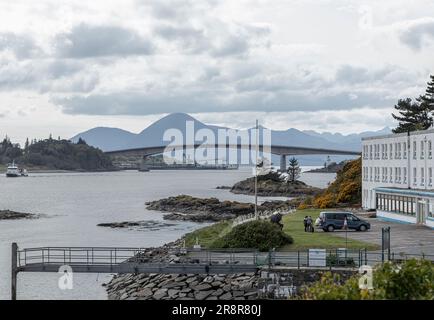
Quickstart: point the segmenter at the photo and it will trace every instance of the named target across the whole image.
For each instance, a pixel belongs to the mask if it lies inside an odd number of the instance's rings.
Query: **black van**
[[[347,225],[348,229],[360,231],[366,231],[370,229],[370,223],[366,221],[359,218],[350,212],[320,212],[320,220],[319,227],[323,229],[324,231],[328,232],[332,232],[336,229],[342,229],[344,226],[345,217],[347,220]]]

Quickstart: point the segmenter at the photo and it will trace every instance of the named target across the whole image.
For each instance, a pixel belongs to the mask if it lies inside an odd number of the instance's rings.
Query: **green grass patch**
[[[314,220],[318,217],[321,210],[311,209],[307,209],[305,210],[297,210],[295,213],[284,216],[283,219],[284,226],[283,231],[288,234],[294,239],[294,243],[281,248],[281,250],[296,250],[312,248],[323,248],[327,249],[336,248],[344,248],[346,244],[345,238],[343,237],[337,236],[332,233],[323,232],[322,230],[317,230],[313,233],[304,232],[303,220],[305,216],[311,216]],[[379,249],[379,246],[374,244],[355,240],[348,238],[348,249],[361,249],[366,248],[369,250],[374,250]]]
[[[322,248],[327,249],[340,248],[344,248],[346,243],[344,237],[337,236],[333,233],[324,232],[316,229],[314,233],[310,233],[304,232],[303,220],[305,216],[310,215],[314,219],[318,218],[320,210],[310,209],[298,210],[293,214],[289,214],[283,217],[282,221],[284,225],[283,231],[293,238],[293,243],[280,248],[280,250],[300,250],[312,248]],[[186,246],[193,246],[196,242],[197,237],[201,246],[211,248],[218,244],[218,240],[228,234],[232,229],[232,220],[228,221],[223,221],[201,228],[185,235]],[[361,249],[376,250],[380,247],[374,244],[355,240],[348,238],[348,249]]]

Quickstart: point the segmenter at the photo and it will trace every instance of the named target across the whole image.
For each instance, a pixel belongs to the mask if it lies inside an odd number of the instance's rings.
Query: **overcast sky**
[[[390,114],[398,98],[422,94],[430,73],[434,73],[434,0],[386,0],[378,1],[346,0],[166,0],[73,1],[55,0],[0,0],[0,135],[8,135],[21,143],[26,137],[46,137],[50,134],[67,138],[95,126],[111,126],[137,132],[164,115],[173,112],[186,112],[205,122],[239,128],[252,126],[256,117],[266,126],[276,129],[294,128],[347,133],[379,129],[393,124]]]

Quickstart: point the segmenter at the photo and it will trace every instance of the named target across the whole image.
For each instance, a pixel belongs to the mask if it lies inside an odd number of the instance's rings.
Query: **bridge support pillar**
[[[12,243],[12,248],[11,255],[12,253],[11,260],[12,261],[11,268],[11,300],[16,300],[17,296],[17,285],[18,265],[17,259],[18,257],[18,247],[16,243]]]
[[[139,171],[144,172],[149,171],[149,167],[147,166],[145,160],[146,162],[146,157],[142,157],[140,163],[139,167]]]
[[[286,155],[280,155],[280,171],[282,172],[286,172]]]

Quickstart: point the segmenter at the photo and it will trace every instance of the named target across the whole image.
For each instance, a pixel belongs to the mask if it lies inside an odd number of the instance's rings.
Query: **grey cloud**
[[[335,76],[336,82],[341,84],[358,85],[372,86],[376,83],[382,86],[393,85],[402,85],[406,83],[410,86],[414,85],[414,83],[418,81],[419,75],[415,72],[410,72],[399,66],[393,65],[387,65],[380,68],[371,68],[348,65],[343,65],[337,69]]]
[[[128,92],[115,93],[104,95],[92,94],[87,96],[77,95],[68,98],[56,97],[52,101],[61,107],[64,112],[70,114],[109,115],[148,115],[183,111],[189,113],[221,112],[238,111],[257,111],[272,112],[295,111],[336,110],[343,110],[365,106],[376,107],[382,107],[391,105],[393,101],[385,99],[381,93],[368,93],[358,92],[356,100],[352,97],[350,92],[342,92],[337,94],[308,92],[280,92],[272,94],[265,92],[253,92],[236,94],[232,96],[227,92],[196,92],[177,94],[152,96],[146,93]],[[220,95],[226,96],[224,101]]]
[[[199,0],[201,1],[193,0],[138,0],[137,3],[140,7],[144,7],[151,10],[152,16],[158,19],[171,21],[176,20],[184,20],[189,18],[193,11],[208,10],[218,5],[218,0]]]
[[[434,19],[422,19],[424,20],[417,21],[409,25],[405,30],[400,33],[399,38],[404,44],[411,48],[415,50],[421,50],[424,44],[424,39],[429,39],[434,40]]]
[[[161,38],[171,43],[175,43],[182,53],[199,54],[208,54],[213,57],[242,56],[248,53],[251,47],[262,45],[260,40],[269,35],[270,31],[268,27],[248,26],[238,26],[232,30],[226,25],[219,21],[215,21],[209,25],[205,25],[200,28],[182,25],[159,25],[154,28],[154,33]]]
[[[144,38],[136,32],[132,30],[117,26],[93,26],[85,24],[81,24],[72,28],[70,32],[57,35],[55,39],[55,49],[58,56],[66,58],[82,58],[103,57],[137,55],[150,55],[153,51],[153,47],[150,41]]]
[[[11,61],[0,66],[0,90],[13,90],[28,89],[38,91],[42,93],[49,92],[89,92],[93,90],[99,82],[99,74],[90,68],[86,68],[85,64],[72,61],[62,60],[34,60],[22,62]]]
[[[242,55],[248,52],[249,46],[248,41],[246,38],[239,36],[231,35],[225,39],[221,44],[211,49],[211,53],[213,56],[220,57],[236,55]]]
[[[9,50],[14,53],[17,59],[27,59],[38,55],[42,52],[40,48],[35,44],[34,39],[27,35],[16,34],[12,33],[0,33],[0,51]]]

